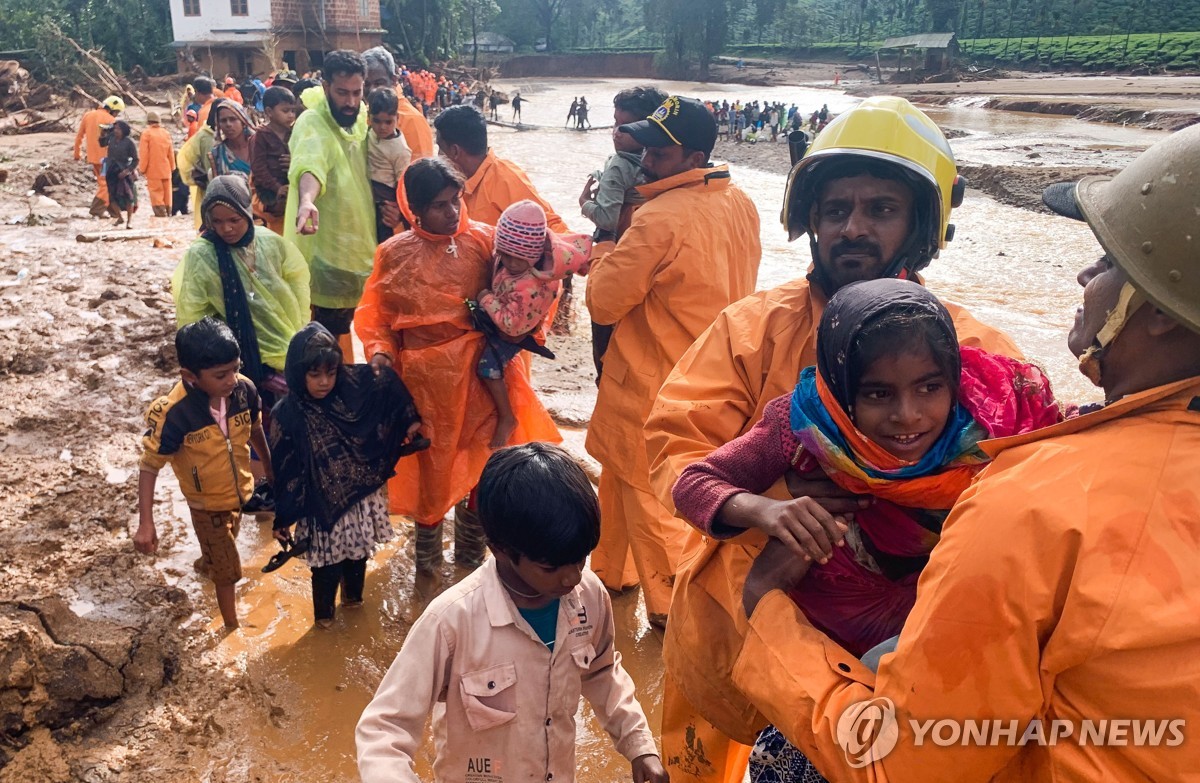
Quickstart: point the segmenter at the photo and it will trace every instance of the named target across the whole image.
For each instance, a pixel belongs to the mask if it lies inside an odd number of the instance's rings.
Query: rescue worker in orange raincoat
[[[224,81],[224,93],[225,97],[236,102],[240,105],[244,105],[244,99],[240,90],[237,86],[236,80],[231,76],[227,76]]]
[[[390,512],[411,516],[417,523],[417,568],[432,573],[442,561],[441,522],[449,510],[473,489],[492,450],[488,447],[497,421],[496,407],[475,369],[485,345],[485,334],[473,329],[466,301],[489,287],[493,258],[493,227],[467,219],[469,214],[461,205],[462,178],[443,160],[429,157],[408,167],[399,190],[401,208],[413,229],[387,239],[377,250],[375,263],[354,316],[355,327],[371,364],[393,366],[407,385],[423,418],[423,434],[432,441],[429,449],[400,462],[389,485]],[[536,441],[561,442],[559,431],[534,393],[525,364],[513,361],[505,375],[509,396],[518,424],[508,444]],[[464,568],[478,565],[484,555],[482,531],[460,521],[455,527],[455,562]]]
[[[157,112],[151,111],[147,113],[148,128],[141,134],[139,142],[139,169],[146,181],[155,217],[169,217],[172,201],[172,173],[176,167],[175,151],[170,133],[162,127],[160,118]]]
[[[363,57],[367,64],[366,94],[380,87],[392,88],[396,93],[398,100],[397,125],[412,153],[411,162],[434,155],[434,137],[428,121],[421,111],[415,108],[405,95],[396,73],[396,67],[393,55],[380,45],[364,51]]]
[[[505,209],[521,200],[533,200],[546,211],[548,228],[555,233],[570,233],[570,229],[547,202],[539,195],[526,174],[516,164],[498,157],[489,149],[486,119],[474,106],[450,106],[434,120],[435,136],[440,154],[452,162],[466,180],[463,195],[463,201],[472,219],[494,226]]]
[[[114,208],[109,206],[108,188],[105,177],[101,172],[101,164],[104,157],[104,149],[100,143],[102,126],[111,127],[112,123],[125,108],[124,102],[119,96],[111,95],[104,99],[101,106],[85,113],[81,119],[73,145],[73,155],[76,162],[82,159],[81,151],[86,141],[86,155],[87,163],[92,166],[98,185],[89,212],[94,217],[99,217],[111,212]]]
[[[1105,255],[1078,274],[1084,296],[1067,341],[1085,375],[1104,390],[1104,406],[1061,424],[986,445],[994,459],[954,507],[919,582],[917,601],[892,652],[874,673],[809,625],[780,589],[792,583],[794,561],[772,544],[757,558],[743,592],[751,627],[734,670],[735,683],[828,779],[842,781],[1184,780],[1200,769],[1200,744],[1187,735],[1200,723],[1200,480],[1200,259],[1196,247],[1200,194],[1200,127],[1191,127],[1160,141],[1114,177],[1094,176],[1048,188],[1042,200],[1058,213],[1089,223]],[[971,720],[985,731],[944,742]]]
[[[682,469],[750,429],[760,418],[767,402],[792,390],[802,368],[816,363],[816,329],[827,298],[846,282],[890,276],[915,279],[953,233],[948,216],[962,198],[964,182],[958,177],[953,153],[937,125],[903,98],[876,97],[843,114],[823,132],[789,176],[782,218],[792,240],[807,234],[814,264],[808,276],[756,294],[726,308],[681,359],[662,386],[645,428],[654,492],[671,509],[671,490]],[[702,549],[678,574],[664,647],[663,757],[675,783],[741,781],[753,742],[767,722],[731,683],[731,670],[748,625],[741,604],[742,581],[767,538],[756,530],[722,541],[704,539],[692,530],[690,545]],[[1016,357],[1020,352],[1003,334],[977,321],[960,306],[946,302],[961,343]],[[848,497],[822,474],[819,480],[779,482],[769,494],[774,498],[831,497],[837,513],[854,511],[860,501]]]
[[[671,96],[645,120],[619,127],[645,147],[642,164],[654,181],[637,189],[647,200],[634,214],[629,228],[608,252],[596,252],[587,288],[587,304],[594,323],[616,326],[603,358],[604,368],[586,442],[587,451],[602,464],[599,492],[602,519],[600,544],[592,555],[592,567],[609,589],[623,590],[641,583],[649,621],[660,628],[667,623],[673,581],[683,553],[688,529],[651,491],[642,429],[658,389],[678,359],[724,307],[754,291],[761,254],[758,211],[747,195],[731,181],[728,167],[708,163],[718,130],[711,114],[697,100]]]

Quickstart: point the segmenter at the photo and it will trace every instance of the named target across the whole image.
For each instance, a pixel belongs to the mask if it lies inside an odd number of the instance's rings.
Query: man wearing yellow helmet
[[[98,184],[96,193],[90,208],[90,214],[95,217],[103,216],[107,212],[116,217],[120,213],[112,213],[115,208],[109,207],[109,195],[105,178],[101,173],[101,164],[104,157],[104,149],[101,145],[102,129],[110,126],[125,107],[123,99],[115,95],[110,95],[104,99],[101,106],[85,113],[81,119],[73,145],[73,157],[78,162],[82,157],[81,150],[86,139],[87,163],[91,165]]]
[[[939,128],[903,98],[870,98],[830,123],[789,176],[782,218],[792,240],[808,234],[814,264],[808,276],[750,296],[727,307],[681,358],[660,389],[645,428],[653,491],[668,508],[673,508],[671,490],[682,469],[753,427],[767,402],[791,390],[802,368],[816,363],[816,327],[828,297],[847,282],[889,276],[915,277],[952,235],[948,217],[963,195],[952,152]],[[692,540],[702,551],[677,574],[664,646],[665,676],[662,737],[664,754],[673,782],[712,783],[742,779],[749,748],[766,721],[731,682],[731,671],[748,626],[741,604],[741,588],[751,563],[767,539],[756,530],[727,541]],[[956,304],[948,303],[961,343],[1015,356],[1020,353],[1003,334],[981,323]],[[861,501],[844,496],[827,481],[792,481],[773,488],[775,498],[808,496],[820,500],[833,513],[853,512]]]
[[[1180,780],[1200,769],[1200,744],[1185,738],[1200,722],[1200,537],[1197,526],[1200,492],[1200,225],[1200,127],[1191,127],[1160,141],[1115,177],[1095,177],[1051,187],[1042,198],[1055,211],[1088,223],[1106,254],[1079,274],[1084,298],[1067,341],[1084,373],[1105,391],[1104,407],[1049,428],[990,443],[993,462],[956,505],[921,577],[917,600],[894,651],[872,672],[809,625],[787,596],[775,590],[792,582],[787,566],[766,549],[747,578],[744,597],[750,628],[734,670],[734,682],[826,777],[840,781]],[[952,744],[918,734],[940,722],[948,727],[933,737],[964,731]]]

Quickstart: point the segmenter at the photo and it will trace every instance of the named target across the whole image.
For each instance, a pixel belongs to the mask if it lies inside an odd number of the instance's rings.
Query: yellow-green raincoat
[[[307,260],[311,274],[312,305],[334,309],[354,308],[358,305],[365,283],[372,270],[376,247],[375,211],[366,163],[367,112],[362,106],[356,122],[350,129],[342,129],[333,118],[324,92],[319,88],[310,88],[300,96],[307,109],[296,121],[290,139],[289,189],[284,224],[284,236],[293,242]],[[318,232],[310,235],[297,234],[295,225],[299,201],[299,181],[305,173],[312,174],[321,184],[315,203],[319,214]]]
[[[290,339],[310,321],[309,272],[303,258],[293,245],[264,227],[255,227],[254,241],[245,248],[231,248],[246,293],[263,363],[282,373]],[[225,317],[225,307],[216,251],[213,243],[198,237],[188,248],[172,276],[172,294],[176,304],[177,323],[181,327],[210,315]]]

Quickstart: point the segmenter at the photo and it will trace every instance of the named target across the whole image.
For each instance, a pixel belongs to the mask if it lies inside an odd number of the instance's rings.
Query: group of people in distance
[[[389,512],[414,520],[417,569],[431,574],[444,562],[443,521],[454,507],[454,563],[473,571],[428,604],[356,727],[358,763],[363,781],[418,780],[412,765],[433,715],[437,781],[573,780],[577,708],[585,695],[639,783],[809,780],[1170,779],[1196,767],[1195,744],[919,743],[915,727],[931,719],[1037,721],[1194,719],[1200,626],[1196,626],[1200,435],[1200,169],[1200,126],[1169,135],[1119,174],[1051,187],[1043,197],[1050,209],[1091,226],[1104,256],[1079,274],[1085,295],[1067,342],[1106,401],[1085,407],[1056,398],[1046,377],[1006,335],[925,288],[921,273],[949,242],[965,186],[942,130],[903,98],[873,97],[832,119],[788,176],[781,218],[790,239],[808,238],[812,265],[794,281],[757,293],[761,209],[711,157],[720,130],[710,106],[645,85],[614,96],[613,155],[589,176],[578,202],[596,232],[573,235],[518,168],[489,148],[485,117],[475,106],[449,106],[432,124],[439,157],[405,117],[395,62],[382,50],[331,53],[286,141],[275,198],[286,201],[279,235],[256,207],[258,182],[236,170],[209,178],[198,205],[203,229],[174,273],[180,382],[150,407],[139,489],[138,550],[155,551],[154,476],[169,462],[180,482],[226,626],[236,628],[237,528],[261,478],[274,486],[276,538],[310,564],[315,622],[332,626],[337,608],[361,606],[369,555],[393,534]],[[598,392],[585,446],[602,468],[595,492],[532,389],[525,351],[552,356],[544,334],[572,274],[586,274]],[[650,624],[664,630],[662,727],[656,741],[617,651],[610,595],[641,587]],[[847,755],[846,730],[870,704],[886,704],[895,721],[890,746]],[[350,329],[362,340],[366,363],[353,364]],[[411,159],[383,150],[400,135]]]

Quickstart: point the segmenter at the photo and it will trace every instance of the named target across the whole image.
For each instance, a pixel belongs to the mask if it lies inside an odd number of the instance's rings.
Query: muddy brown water
[[[268,525],[247,521],[241,534],[247,578],[237,590],[245,626],[205,653],[214,671],[247,675],[263,689],[255,695],[269,705],[270,722],[221,727],[241,735],[251,752],[237,759],[213,759],[209,767],[232,779],[356,781],[353,736],[354,724],[417,616],[435,594],[464,575],[448,563],[433,579],[414,579],[410,525],[397,519],[398,538],[375,554],[368,572],[365,608],[341,613],[331,632],[313,629],[307,567],[294,562],[267,576],[258,571],[275,549]],[[1081,297],[1074,274],[1100,253],[1086,226],[1009,207],[973,191],[954,217],[958,236],[928,271],[929,285],[940,294],[967,305],[980,318],[1007,331],[1031,358],[1044,366],[1065,400],[1096,400],[1096,391],[1079,375],[1063,341]],[[578,132],[560,129],[573,95],[588,96],[595,125],[610,125],[610,96],[636,80],[540,80],[499,85],[526,98],[522,119],[542,129],[519,131],[492,127],[491,143],[498,153],[522,165],[538,188],[575,230],[590,231],[590,224],[578,213],[577,198],[589,173],[600,168],[612,148],[608,131]],[[1037,165],[1070,165],[1102,157],[1105,165],[1122,165],[1162,134],[1031,115],[1013,115],[954,105],[930,111],[940,123],[969,132],[953,144],[962,159],[986,163],[1029,162],[1027,147],[1042,150]],[[806,242],[789,244],[777,221],[786,172],[737,168],[733,178],[760,206],[764,255],[758,287],[771,287],[802,274],[809,261]],[[619,648],[656,732],[661,704],[661,634],[648,628],[637,592],[614,598]],[[548,406],[568,420],[586,421],[595,396],[586,349],[565,353],[574,366],[539,365],[537,376]],[[834,113],[849,109],[858,100],[838,92],[804,88],[751,88],[735,85],[666,84],[667,90],[703,97],[794,102],[807,114],[826,102]],[[580,708],[579,779],[587,783],[612,783],[629,779],[628,768],[585,704]],[[213,628],[215,612],[210,590],[190,570],[198,550],[190,536],[159,562],[165,577],[197,598],[198,611],[187,623]],[[430,743],[417,761],[417,773],[430,780]],[[582,430],[565,432],[570,449],[582,453]],[[87,595],[78,595],[75,606],[85,613],[90,605]],[[169,488],[178,511],[183,511],[176,488]],[[511,107],[500,107],[501,119],[511,118]]]

